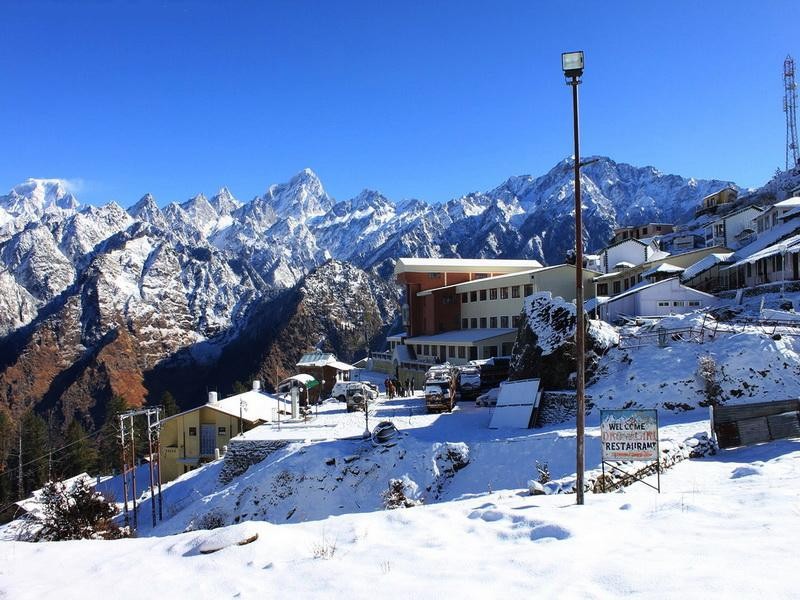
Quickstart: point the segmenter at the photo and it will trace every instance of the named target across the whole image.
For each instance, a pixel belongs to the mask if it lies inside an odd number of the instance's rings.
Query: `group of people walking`
[[[386,379],[384,382],[386,394],[388,398],[412,396],[414,394],[415,386],[414,378],[410,377],[402,381],[398,379]]]

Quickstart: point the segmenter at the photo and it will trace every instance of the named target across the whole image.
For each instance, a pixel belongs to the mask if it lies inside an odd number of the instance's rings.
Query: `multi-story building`
[[[679,254],[668,255],[636,265],[624,267],[598,276],[594,278],[595,294],[599,297],[612,297],[623,293],[645,280],[645,272],[650,272],[667,263],[677,272],[681,269],[686,269],[711,254],[730,252],[729,248],[719,247],[703,248]]]
[[[787,217],[794,217],[800,210],[800,197],[792,197],[776,203],[761,211],[754,217],[756,234],[760,235],[784,222]]]
[[[667,223],[650,223],[642,225],[620,227],[614,230],[614,235],[610,242],[612,244],[629,239],[639,239],[657,237],[665,235],[674,231],[674,225]]]
[[[705,246],[724,246],[730,248],[738,248],[752,241],[755,236],[756,226],[754,221],[762,214],[763,209],[757,206],[749,206],[728,213],[709,223],[705,228]]]
[[[715,214],[720,207],[732,204],[738,197],[738,193],[735,188],[728,186],[703,198],[700,206],[696,211],[697,216],[708,213]]]
[[[401,336],[394,336],[389,340],[396,361],[415,360],[425,362],[450,362],[463,365],[466,361],[510,354],[524,306],[525,297],[543,291],[574,300],[576,279],[574,265],[542,266],[535,261],[524,261],[440,259],[400,259],[395,271],[399,282],[406,285],[407,312],[404,316],[407,332]],[[592,280],[600,272],[584,269],[583,274],[587,299],[593,296]],[[419,289],[430,280],[448,282],[444,286]],[[434,276],[425,278],[428,271]]]

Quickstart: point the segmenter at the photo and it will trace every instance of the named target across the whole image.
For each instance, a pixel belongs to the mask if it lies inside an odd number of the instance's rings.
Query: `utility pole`
[[[22,438],[23,434],[23,425],[21,420],[19,426],[18,449],[18,495],[21,501],[24,497],[23,468]]]

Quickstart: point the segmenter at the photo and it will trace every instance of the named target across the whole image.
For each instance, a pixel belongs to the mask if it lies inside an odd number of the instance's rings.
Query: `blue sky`
[[[83,202],[101,203],[112,199],[127,207],[148,191],[163,205],[227,185],[240,200],[248,200],[307,166],[317,171],[330,195],[344,200],[369,187],[395,199],[414,197],[436,202],[494,187],[513,174],[542,174],[572,151],[570,94],[560,70],[560,52],[579,48],[586,52],[586,71],[581,89],[582,151],[686,176],[729,179],[748,187],[762,184],[784,163],[785,122],[782,107],[782,63],[788,52],[800,60],[800,3],[796,2],[435,2],[301,2],[48,2],[3,0],[0,5],[4,33],[0,55],[0,194],[28,177],[69,178]]]

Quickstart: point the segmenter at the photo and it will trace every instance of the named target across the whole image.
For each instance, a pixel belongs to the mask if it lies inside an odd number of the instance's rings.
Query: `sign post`
[[[660,468],[659,453],[658,418],[656,409],[617,409],[613,410],[601,410],[601,440],[604,493],[606,484],[605,473],[605,465],[660,491]],[[640,461],[655,462],[658,479],[657,487],[652,486],[636,475],[627,473],[610,463]]]

